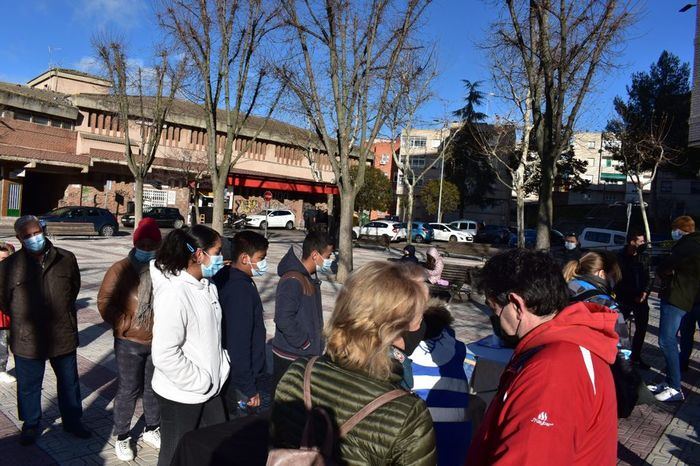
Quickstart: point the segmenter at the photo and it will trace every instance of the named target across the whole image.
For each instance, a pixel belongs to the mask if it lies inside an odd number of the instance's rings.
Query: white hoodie
[[[229,356],[222,348],[221,327],[222,314],[216,287],[205,279],[199,281],[185,271],[176,276],[162,273],[151,260],[150,271],[153,287],[154,324],[151,354],[155,368],[151,386],[157,394],[169,400],[185,404],[196,404],[205,402],[219,393],[229,373]]]

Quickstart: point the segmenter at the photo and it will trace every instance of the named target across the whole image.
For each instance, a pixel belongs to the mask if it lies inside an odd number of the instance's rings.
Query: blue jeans
[[[41,393],[46,360],[25,358],[14,355],[15,365],[15,373],[17,381],[17,394],[19,418],[27,426],[38,426],[41,416]],[[81,397],[77,370],[76,351],[68,354],[49,359],[57,380],[58,405],[64,427],[69,429],[79,424],[82,413]]]
[[[700,320],[700,304],[695,304],[691,311],[686,313],[681,320],[680,329],[680,362],[681,366],[688,366],[690,358],[693,348],[695,328]]]

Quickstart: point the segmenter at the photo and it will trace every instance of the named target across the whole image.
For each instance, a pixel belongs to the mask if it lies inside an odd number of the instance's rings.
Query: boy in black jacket
[[[260,377],[264,374],[266,356],[265,352],[266,334],[264,323],[262,303],[256,286],[251,277],[263,275],[267,268],[266,256],[269,242],[262,235],[249,231],[243,231],[234,236],[231,242],[231,266],[223,269],[214,277],[222,310],[222,330],[223,344],[230,357],[231,370],[227,386],[224,394],[230,415],[235,416],[243,415],[260,407],[261,403]]]

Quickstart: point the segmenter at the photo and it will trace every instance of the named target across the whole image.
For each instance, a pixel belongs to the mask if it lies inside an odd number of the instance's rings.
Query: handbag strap
[[[304,404],[307,412],[311,411],[312,407],[311,394],[311,375],[312,369],[314,365],[318,358],[318,356],[313,356],[315,357],[310,358],[306,366],[304,375],[303,386],[303,392]]]
[[[365,418],[382,406],[398,398],[408,394],[405,390],[397,389],[386,393],[376,398],[365,406],[342,425],[339,430],[339,437],[344,438],[350,430]]]

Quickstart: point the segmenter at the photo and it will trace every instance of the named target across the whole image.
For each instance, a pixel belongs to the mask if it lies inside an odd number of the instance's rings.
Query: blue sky
[[[51,66],[90,70],[92,53],[90,39],[97,32],[105,30],[122,34],[127,38],[133,58],[146,60],[148,56],[150,43],[163,39],[156,25],[151,2],[134,0],[25,0],[17,2],[3,2],[0,24],[0,81],[24,83]],[[433,87],[440,97],[424,108],[422,114],[424,119],[442,118],[447,110],[458,108],[464,95],[461,79],[479,80],[489,78],[483,55],[476,46],[481,41],[494,14],[492,7],[495,2],[479,0],[433,0],[424,25],[427,39],[436,41],[438,62],[440,73]],[[589,96],[578,123],[578,130],[594,130],[602,128],[612,114],[612,100],[615,95],[625,95],[625,87],[634,71],[647,70],[665,48],[692,65],[695,9],[682,14],[677,12],[688,0],[648,0],[639,2],[644,8],[641,19],[628,34],[618,69],[601,79],[599,90]],[[498,112],[498,103],[492,102],[484,111]],[[490,87],[487,81],[482,88],[488,92]]]

